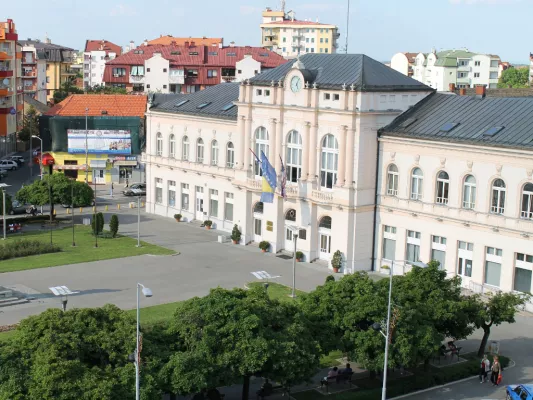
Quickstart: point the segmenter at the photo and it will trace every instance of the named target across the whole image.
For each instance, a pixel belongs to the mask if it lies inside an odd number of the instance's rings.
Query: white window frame
[[[463,209],[474,209],[476,201],[476,178],[472,175],[468,175],[464,177],[463,188]]]
[[[515,268],[513,278],[513,290],[517,292],[522,292],[516,289],[516,269],[520,269],[529,271],[533,273],[533,255],[530,255],[522,253],[515,253]],[[533,276],[530,285],[529,292],[533,291],[531,287],[533,285]]]
[[[158,156],[162,156],[163,154],[163,137],[161,132],[158,132],[156,136],[156,155]]]
[[[182,183],[181,186],[181,190],[180,205],[182,210],[184,210],[189,211],[190,207],[190,199],[189,184]],[[187,201],[185,203],[184,200],[186,197]],[[185,209],[185,205],[186,203],[187,207]]]
[[[169,137],[169,157],[171,158],[175,158],[176,152],[176,146],[175,135],[173,134],[172,133]]]
[[[213,140],[211,143],[211,164],[212,166],[216,166],[218,165],[219,155],[219,149],[218,142],[217,140]]]
[[[437,183],[436,188],[436,203],[439,204],[447,205],[449,200],[449,193],[450,183],[449,174],[445,171],[442,170],[438,172],[436,183]],[[447,178],[441,177],[442,173],[446,174]],[[438,195],[441,194],[441,196]]]
[[[501,283],[502,271],[502,266],[503,254],[502,250],[494,247],[486,246],[486,256],[484,266],[484,277],[483,281],[485,285],[496,287],[500,287]],[[495,263],[500,265],[500,275],[499,280],[500,285],[493,285],[487,282],[487,262]]]
[[[521,193],[521,202],[520,215],[522,219],[526,219],[533,220],[533,183],[528,183],[523,186]]]
[[[423,192],[423,173],[421,169],[417,167],[412,170],[411,177],[411,200],[415,200],[418,201],[422,200]],[[420,171],[420,175],[418,175],[414,174],[418,171]]]
[[[297,183],[301,177],[302,163],[302,138],[298,131],[292,130],[288,133],[287,138],[286,161],[285,160],[286,168],[287,183]]]
[[[458,246],[457,269],[457,274],[461,276],[468,277],[472,277],[473,263],[473,243],[462,241],[458,241]],[[467,264],[466,261],[470,261],[470,273],[469,276],[466,272],[466,268]],[[461,260],[464,260],[464,264],[461,264]]]
[[[168,188],[168,198],[167,203],[168,201],[168,206],[172,207],[176,207],[176,182],[172,180],[168,180],[167,182]],[[171,201],[173,197],[174,203],[175,204],[171,204]]]
[[[155,203],[158,204],[162,204],[163,202],[163,179],[161,178],[155,178],[155,189],[156,187],[155,196]]]
[[[228,142],[226,146],[226,167],[229,168],[234,168],[235,164],[235,147],[233,143],[232,142]]]
[[[503,215],[505,211],[506,191],[506,186],[505,182],[501,179],[495,179],[492,184],[491,209],[491,213],[496,214]],[[496,186],[496,182],[501,182],[502,186]]]
[[[225,192],[224,214],[224,216],[223,216],[225,221],[232,222],[234,221],[234,195],[233,193]],[[228,219],[227,216],[227,207],[225,207],[229,204],[233,205],[232,206],[232,212],[231,218],[233,219]]]
[[[198,138],[196,142],[196,162],[199,163],[203,163],[204,161],[205,148],[203,139],[202,138]]]
[[[189,149],[190,151],[190,145],[188,136],[184,136],[182,139],[182,160],[187,161],[189,160],[189,156],[190,154]]]
[[[338,167],[339,151],[338,140],[331,134],[327,134],[322,140],[322,142],[320,172],[321,172],[320,179],[320,185],[323,190],[333,189],[337,182]],[[328,181],[331,181],[331,186],[328,185]]]
[[[269,134],[266,128],[261,126],[256,129],[254,134],[255,142],[255,153],[260,160],[261,158],[261,152],[264,152],[268,158],[269,152]],[[254,175],[258,178],[262,177],[262,172],[259,163],[254,161]]]
[[[212,189],[210,189],[209,209],[209,213],[210,217],[218,218],[219,214],[219,211],[218,190]],[[213,214],[213,203],[216,202],[216,214],[217,215]]]
[[[394,164],[390,164],[387,169],[387,195],[392,196],[397,196],[398,194],[398,182],[399,176],[398,167]]]
[[[409,245],[414,246],[418,248],[418,254],[420,257],[421,238],[421,234],[420,232],[408,230],[407,233],[406,247],[405,251],[406,251],[405,257],[407,262],[411,263],[419,261],[420,260],[415,260],[413,261],[407,260],[408,250]]]

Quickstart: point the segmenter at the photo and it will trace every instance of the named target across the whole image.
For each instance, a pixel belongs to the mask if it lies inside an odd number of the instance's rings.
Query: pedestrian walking
[[[486,353],[481,361],[481,363],[479,373],[480,382],[482,383],[486,382],[488,377],[488,373],[490,370],[490,362],[487,357]]]
[[[126,188],[129,187],[129,180],[130,179],[126,178]]]
[[[491,369],[491,365],[490,361],[487,356],[486,354],[484,357],[485,370],[484,373],[484,381],[485,383],[488,379],[488,373],[489,373]]]
[[[114,186],[113,182],[111,183],[110,196],[113,197],[113,194]]]
[[[498,386],[501,380],[500,378],[501,370],[501,365],[500,365],[498,356],[494,356],[493,364],[491,370],[491,381],[493,385],[494,386]]]

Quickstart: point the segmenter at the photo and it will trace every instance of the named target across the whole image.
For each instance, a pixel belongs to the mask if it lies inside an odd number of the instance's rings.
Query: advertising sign
[[[91,154],[131,155],[131,135],[129,131],[123,130],[68,130],[68,153],[73,154],[85,154],[86,150],[86,142],[87,144],[87,152]]]

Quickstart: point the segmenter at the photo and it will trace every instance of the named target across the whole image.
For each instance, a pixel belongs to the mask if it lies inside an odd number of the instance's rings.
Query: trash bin
[[[91,225],[91,219],[89,218],[83,218],[83,225]]]

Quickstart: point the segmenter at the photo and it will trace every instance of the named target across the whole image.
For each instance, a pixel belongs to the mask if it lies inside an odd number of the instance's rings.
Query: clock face
[[[300,91],[302,88],[302,81],[299,76],[294,76],[291,80],[290,85],[292,92],[296,93]]]

